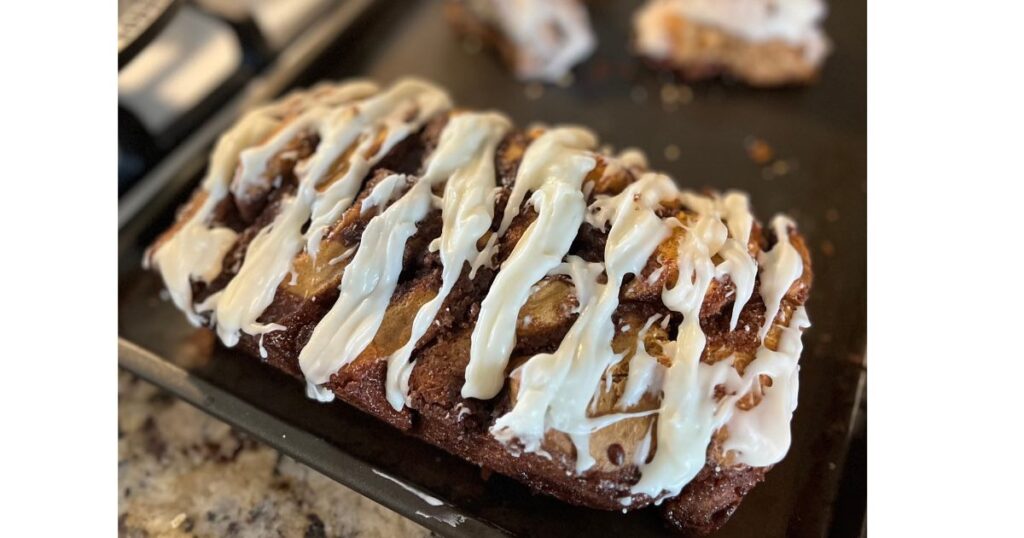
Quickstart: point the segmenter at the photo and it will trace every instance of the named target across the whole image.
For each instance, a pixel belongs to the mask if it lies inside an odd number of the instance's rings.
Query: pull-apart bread
[[[444,4],[445,16],[457,33],[478,39],[482,44],[496,50],[519,79],[558,82],[571,72],[572,68],[589,57],[596,47],[596,40],[583,0],[446,0]]]
[[[821,27],[827,8],[824,0],[649,0],[634,16],[635,46],[638,53],[657,66],[672,70],[686,80],[699,80],[723,75],[740,80],[752,86],[767,87],[808,83],[814,80],[830,48],[830,44]]]
[[[778,215],[764,228],[751,214],[745,194],[681,191],[668,176],[648,171],[641,153],[607,154],[590,131],[576,127],[514,128],[503,114],[454,109],[445,91],[423,81],[405,79],[386,87],[359,81],[315,87],[246,114],[215,146],[205,179],[169,229],[148,250],[145,263],[161,274],[172,299],[192,323],[214,329],[221,341],[306,380],[309,396],[324,400],[338,398],[461,457],[573,504],[627,512],[655,502],[673,527],[706,533],[722,525],[746,494],[789,449],[791,416],[796,407],[801,333],[809,324],[804,308],[813,276],[807,249],[792,220]]]

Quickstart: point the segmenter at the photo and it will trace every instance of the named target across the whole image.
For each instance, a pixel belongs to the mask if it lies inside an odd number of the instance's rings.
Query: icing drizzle
[[[221,273],[222,260],[237,238],[237,234],[229,228],[211,226],[209,221],[218,204],[228,195],[230,179],[241,152],[266,136],[280,124],[280,118],[275,115],[273,107],[263,107],[248,114],[231,129],[220,137],[211,157],[207,173],[201,185],[201,201],[199,207],[174,234],[146,257],[145,264],[158,268],[171,297],[176,306],[184,312],[192,324],[200,325],[202,320],[192,307],[192,282],[197,280],[208,283]]]
[[[466,369],[462,396],[485,399],[494,397],[504,384],[506,366],[515,342],[515,326],[518,313],[529,297],[531,287],[562,262],[584,218],[585,202],[581,189],[583,180],[596,163],[595,158],[586,151],[596,146],[596,138],[588,131],[577,128],[557,128],[546,132],[528,146],[519,168],[498,232],[503,235],[519,211],[520,203],[528,192],[532,192],[529,203],[537,213],[537,217],[527,228],[501,267],[481,305],[479,316],[471,337],[470,359]]]
[[[577,471],[583,471],[594,464],[586,443],[589,433],[623,417],[617,416],[590,418],[586,412],[602,374],[614,362],[621,358],[614,353],[611,346],[614,333],[612,315],[618,306],[620,287],[626,275],[639,273],[652,253],[669,232],[668,225],[653,212],[659,202],[676,194],[676,187],[666,176],[648,173],[615,197],[598,199],[592,206],[590,222],[602,230],[607,223],[611,223],[604,255],[605,264],[589,264],[586,278],[576,279],[582,312],[555,352],[535,355],[519,369],[520,384],[515,405],[511,411],[498,419],[491,430],[496,438],[507,441],[517,437],[527,451],[536,451],[546,431],[552,428],[569,434],[577,446]],[[607,274],[607,282],[599,285],[595,278],[603,272]],[[579,265],[585,262],[573,256],[569,264]]]
[[[441,288],[435,297],[420,308],[412,324],[411,335],[407,343],[389,358],[386,389],[389,402],[397,410],[402,410],[408,393],[408,379],[412,369],[409,360],[415,345],[433,322],[446,298],[454,287],[466,264],[472,264],[480,255],[476,247],[478,241],[488,232],[493,220],[494,197],[496,184],[494,162],[496,147],[511,126],[508,119],[496,113],[480,114],[465,113],[454,116],[444,130],[437,149],[431,158],[424,179],[433,183],[447,180],[441,205],[443,222],[439,247],[443,267]]]

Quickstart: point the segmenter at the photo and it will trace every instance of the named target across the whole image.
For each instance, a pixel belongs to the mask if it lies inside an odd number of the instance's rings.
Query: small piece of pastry
[[[641,153],[602,154],[596,135],[583,128],[561,126],[518,131],[504,114],[453,109],[447,93],[430,83],[406,78],[384,89],[364,80],[317,87],[248,113],[216,144],[205,179],[172,225],[147,251],[146,263],[161,274],[173,301],[193,323],[214,329],[224,345],[240,349],[306,381],[311,398],[340,399],[456,455],[566,501],[593,508],[630,511],[658,502],[673,527],[705,532],[718,528],[790,446],[790,422],[797,400],[801,332],[810,325],[804,308],[813,278],[808,251],[792,220],[778,215],[764,228],[751,214],[745,194],[682,191],[668,176],[649,171]]]
[[[583,61],[593,52],[596,42],[585,7],[580,0],[446,0],[445,14],[458,33],[471,36],[496,49],[520,79],[557,82],[568,74],[573,66]]]
[[[699,80],[725,75],[754,86],[765,87],[807,83],[814,80],[830,48],[829,42],[819,25],[827,13],[823,0],[650,0],[634,16],[635,44],[636,52],[658,67],[672,70],[686,80]]]

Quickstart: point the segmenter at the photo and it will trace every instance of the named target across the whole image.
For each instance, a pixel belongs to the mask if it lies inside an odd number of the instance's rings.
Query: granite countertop
[[[426,529],[320,474],[126,372],[120,370],[118,417],[118,535],[132,537],[225,536],[383,537],[402,536],[413,537],[430,536]]]

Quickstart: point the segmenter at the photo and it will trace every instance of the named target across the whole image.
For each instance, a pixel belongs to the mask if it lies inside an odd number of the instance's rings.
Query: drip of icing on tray
[[[529,297],[531,287],[562,262],[584,218],[585,202],[581,189],[583,181],[596,164],[596,158],[586,150],[596,147],[596,138],[587,130],[576,128],[556,128],[546,132],[529,145],[520,164],[498,233],[503,235],[515,217],[527,192],[532,192],[529,203],[537,213],[537,218],[529,225],[500,269],[482,303],[479,315],[471,336],[470,358],[465,373],[465,383],[462,389],[462,397],[488,399],[494,397],[504,384],[506,366],[515,342],[515,330],[518,313]]]

